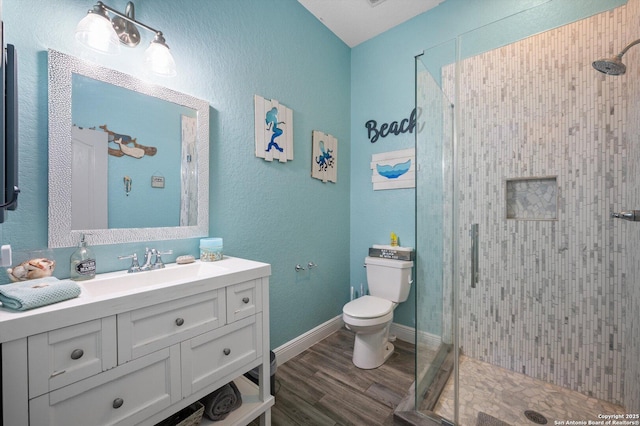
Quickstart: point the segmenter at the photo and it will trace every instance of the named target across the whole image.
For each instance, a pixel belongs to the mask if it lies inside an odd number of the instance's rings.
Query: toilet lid
[[[343,313],[355,318],[376,318],[387,314],[393,310],[393,302],[377,297],[367,295],[356,299],[343,306]]]

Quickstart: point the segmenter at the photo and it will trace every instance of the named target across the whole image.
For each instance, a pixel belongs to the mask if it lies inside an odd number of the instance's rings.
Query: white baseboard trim
[[[278,365],[280,365],[308,349],[316,343],[324,339],[344,326],[342,315],[339,315],[322,324],[295,338],[273,350],[275,354]]]
[[[391,323],[389,331],[391,335],[395,335],[398,339],[415,345],[415,328],[395,323]],[[441,341],[441,337],[436,335],[431,334],[427,332],[420,332],[420,342],[424,342],[428,348],[433,349],[437,349],[440,345]]]
[[[389,335],[394,335],[400,340],[413,344],[415,343],[415,328],[395,323],[391,323],[389,330]]]
[[[276,356],[277,364],[280,365],[308,349],[312,346],[335,332],[344,326],[342,315],[339,315],[278,347],[273,350]],[[413,344],[415,343],[415,328],[395,323],[390,324],[390,334],[394,335],[401,340]],[[431,348],[438,348],[441,340],[439,336],[433,335],[425,332],[421,332],[421,341],[426,342],[427,346]]]

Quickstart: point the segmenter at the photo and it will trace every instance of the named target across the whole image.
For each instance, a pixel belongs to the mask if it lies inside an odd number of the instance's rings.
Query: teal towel
[[[59,280],[54,277],[48,277],[4,285],[0,285],[0,301],[4,307],[15,310],[22,311],[55,303],[77,297],[81,292],[80,286],[76,283],[70,280]]]

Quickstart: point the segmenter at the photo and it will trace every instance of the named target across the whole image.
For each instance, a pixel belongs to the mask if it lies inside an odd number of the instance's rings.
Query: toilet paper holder
[[[308,267],[306,268],[300,264],[296,264],[294,268],[296,272],[300,272],[305,270],[308,269],[310,270],[317,267],[318,266],[315,262],[309,261],[306,266]]]

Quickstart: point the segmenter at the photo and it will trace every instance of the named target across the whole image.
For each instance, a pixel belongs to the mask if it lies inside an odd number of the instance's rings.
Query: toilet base
[[[392,354],[394,350],[394,345],[388,341],[388,326],[379,331],[372,333],[356,333],[354,344],[353,357],[352,359],[355,366],[362,369],[373,369],[382,365]]]

